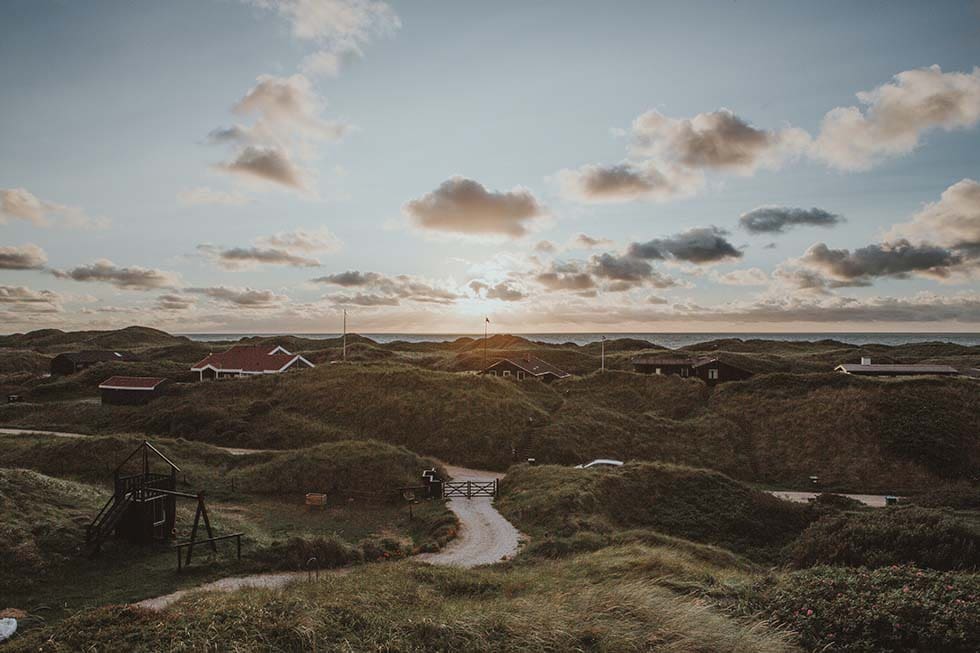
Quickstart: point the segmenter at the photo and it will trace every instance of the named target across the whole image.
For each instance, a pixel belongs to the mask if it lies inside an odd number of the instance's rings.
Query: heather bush
[[[777,623],[794,631],[803,647],[810,651],[841,650],[875,653],[910,651],[957,653],[972,653],[980,649],[980,576],[974,573],[929,571],[910,566],[890,566],[877,569],[849,569],[837,567],[819,567],[771,578],[757,585],[754,607]]]
[[[790,548],[789,557],[794,566],[802,568],[818,565],[866,566],[873,567],[910,563],[938,570],[967,569],[980,567],[980,533],[963,521],[943,511],[912,507],[827,515],[808,527]]]

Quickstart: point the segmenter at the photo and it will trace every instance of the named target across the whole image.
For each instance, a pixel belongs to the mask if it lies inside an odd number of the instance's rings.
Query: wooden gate
[[[493,498],[497,496],[497,479],[489,481],[452,481],[443,483],[443,498],[464,498],[487,497]]]

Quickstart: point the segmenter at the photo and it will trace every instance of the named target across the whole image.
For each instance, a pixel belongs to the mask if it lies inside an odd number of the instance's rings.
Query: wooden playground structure
[[[236,539],[237,557],[241,558],[241,532],[216,536],[212,528],[203,493],[193,494],[177,490],[177,474],[181,469],[149,442],[145,440],[117,466],[113,473],[113,493],[86,529],[86,550],[89,555],[98,554],[103,543],[112,535],[135,544],[147,544],[157,541],[168,541],[176,538],[176,499],[191,499],[197,502],[190,540],[173,545],[177,552],[177,570],[191,563],[195,545],[207,544],[216,553],[216,542],[231,539]],[[197,539],[198,529],[202,519],[207,533],[207,538]],[[126,467],[133,462],[139,462],[139,471],[126,473]],[[160,467],[162,462],[163,472],[153,470]],[[186,549],[186,559],[181,558]]]

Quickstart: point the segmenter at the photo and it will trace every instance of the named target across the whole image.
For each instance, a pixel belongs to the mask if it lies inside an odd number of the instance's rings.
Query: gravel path
[[[520,533],[493,507],[491,498],[454,498],[449,501],[449,507],[459,518],[460,528],[456,538],[439,552],[419,555],[417,559],[431,564],[448,566],[471,567],[498,562],[513,556],[518,548]],[[502,474],[443,465],[455,481],[488,481],[499,478]]]
[[[769,493],[781,499],[799,503],[805,503],[817,497],[819,493],[810,492],[788,491],[769,491]],[[841,495],[858,501],[870,507],[886,507],[886,495],[854,494],[844,494]]]

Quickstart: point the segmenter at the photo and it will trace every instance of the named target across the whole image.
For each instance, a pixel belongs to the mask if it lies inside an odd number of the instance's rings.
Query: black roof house
[[[119,362],[130,362],[137,361],[138,357],[128,352],[122,351],[100,350],[83,350],[85,351],[62,353],[52,358],[50,370],[52,375],[66,375],[73,374],[97,363],[114,361]]]

